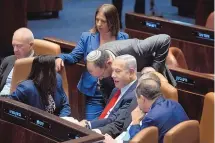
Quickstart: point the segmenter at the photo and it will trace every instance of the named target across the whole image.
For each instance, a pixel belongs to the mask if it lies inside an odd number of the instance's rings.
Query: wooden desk
[[[179,21],[173,21],[157,17],[150,16],[146,16],[142,14],[130,13],[126,13],[126,28],[149,33],[155,34],[159,34],[161,33],[170,35],[173,38],[192,42],[196,43],[210,46],[214,46],[214,31],[205,27],[193,25],[188,23],[184,23]]]
[[[203,107],[204,100],[204,96],[209,92],[213,92],[214,90],[214,77],[208,75],[179,68],[171,67],[169,67],[170,70],[177,83],[177,87],[178,91],[179,102],[183,107],[187,113],[190,119],[194,119],[200,121]]]
[[[131,13],[127,13],[126,16],[126,27],[125,32],[129,34],[130,38],[135,38],[144,39],[153,35],[158,34],[167,34],[171,36],[172,38],[171,42],[171,46],[180,48],[184,54],[186,60],[188,65],[189,70],[205,73],[214,73],[214,38],[213,33],[215,32],[211,30],[203,27],[197,26],[184,25],[171,21],[160,18],[154,17],[150,17],[143,15]],[[204,36],[200,38],[200,37],[195,35],[195,31],[196,32],[202,36],[201,33],[207,37],[208,35],[208,38],[203,38]]]
[[[0,138],[0,142],[9,143],[30,143],[28,142],[35,143],[41,142],[44,143],[66,143],[70,142],[75,143],[86,143],[100,141],[105,138],[101,135],[96,133],[90,130],[77,125],[53,115],[34,107],[13,100],[8,98],[0,97],[0,134],[1,134]]]

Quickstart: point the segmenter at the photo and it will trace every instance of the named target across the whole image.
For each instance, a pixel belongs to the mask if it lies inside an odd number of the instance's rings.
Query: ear
[[[112,64],[112,60],[109,58],[106,63],[111,66]]]
[[[129,70],[129,77],[131,77],[132,78],[135,73],[134,69],[132,68],[130,69]]]
[[[30,42],[29,46],[30,44],[31,48],[33,46],[33,42]]]
[[[131,72],[129,73],[134,74],[135,70],[132,68],[128,70]]]
[[[144,104],[146,102],[146,98],[142,95],[140,97]]]

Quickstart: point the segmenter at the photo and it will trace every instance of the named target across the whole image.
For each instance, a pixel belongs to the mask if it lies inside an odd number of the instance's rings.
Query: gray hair
[[[115,58],[115,60],[119,60],[117,59],[125,61],[126,65],[126,68],[129,69],[133,69],[136,74],[137,70],[137,63],[135,57],[131,55],[128,54],[122,55]]]
[[[149,72],[144,74],[139,78],[139,81],[146,79],[152,79],[158,82],[158,83],[161,87],[161,82],[159,77],[153,72]]]
[[[139,80],[139,82],[136,89],[136,94],[139,98],[139,96],[143,96],[148,99],[151,100],[153,100],[158,97],[161,96],[160,88],[161,86],[159,78],[154,74],[152,73],[146,74],[144,78],[144,74]],[[149,77],[146,77],[147,76]]]
[[[88,54],[86,58],[87,62],[92,62],[95,64],[93,65],[100,68],[104,68],[105,66],[105,64],[108,60],[110,56],[109,55],[107,51],[103,50],[95,50],[93,51],[92,51]]]

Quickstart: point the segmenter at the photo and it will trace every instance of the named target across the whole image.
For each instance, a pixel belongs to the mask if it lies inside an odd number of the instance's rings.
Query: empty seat
[[[190,121],[186,121],[182,122],[175,126],[166,133],[164,137],[163,143],[199,143],[199,125],[198,121],[194,120],[188,120]]]
[[[142,129],[139,133],[134,136],[130,142],[131,143],[158,143],[158,128],[153,126],[149,127]]]
[[[178,68],[188,69],[188,67],[183,53],[179,48],[175,47],[170,47],[169,50],[166,60],[166,64],[169,66],[174,67],[180,67]]]
[[[214,143],[214,94],[215,93],[211,92],[205,95],[205,96],[203,108],[200,124],[200,143]]]

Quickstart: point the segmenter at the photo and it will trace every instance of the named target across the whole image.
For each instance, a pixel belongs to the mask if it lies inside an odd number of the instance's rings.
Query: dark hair
[[[95,23],[94,27],[90,30],[93,34],[94,33],[98,32],[98,30],[96,26],[96,17],[98,13],[98,12],[102,11],[107,20],[107,24],[109,29],[112,34],[112,36],[117,36],[117,35],[120,30],[120,24],[118,12],[115,6],[111,4],[103,4],[103,5],[99,7],[96,11],[95,16]]]
[[[94,65],[97,67],[101,68],[105,68],[105,65],[107,64],[105,64],[108,60],[110,56],[107,51],[103,50],[99,50],[101,53],[100,57],[96,60],[94,61]]]
[[[152,100],[160,96],[161,96],[160,87],[160,82],[158,82],[158,81],[151,78],[147,78],[143,79],[140,79],[136,89],[136,93],[138,97],[141,96],[143,96],[150,100]]]
[[[50,94],[53,98],[55,92],[57,83],[56,79],[55,62],[55,57],[53,56],[46,56],[42,55],[42,56],[35,57],[33,61],[31,71],[28,77],[28,79],[33,81],[38,90],[42,100],[45,105],[48,105],[48,98]]]

